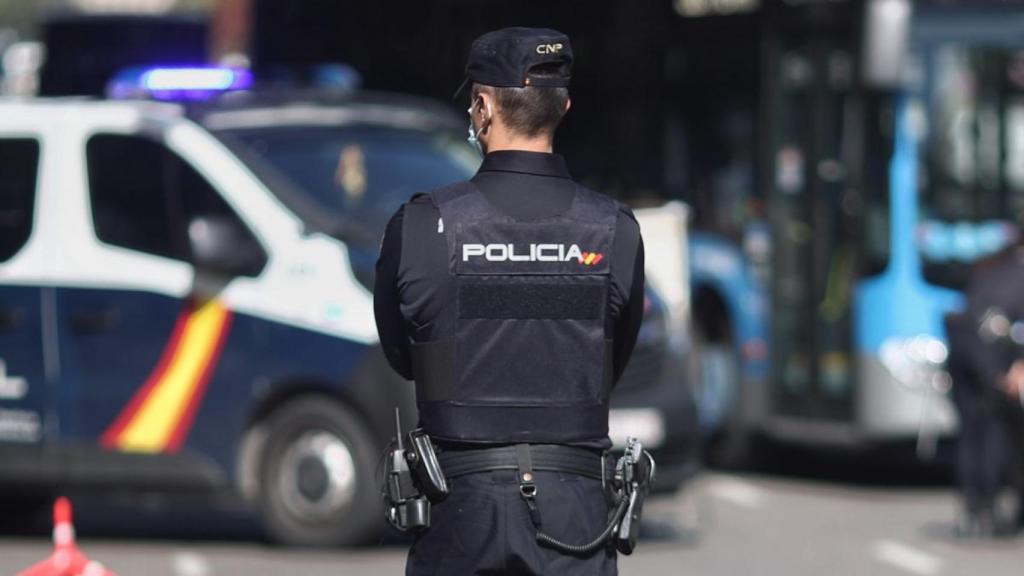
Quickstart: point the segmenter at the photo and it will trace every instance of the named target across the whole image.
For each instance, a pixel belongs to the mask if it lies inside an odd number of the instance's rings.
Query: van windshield
[[[388,220],[398,207],[414,194],[470,178],[480,163],[479,156],[462,140],[450,133],[389,126],[356,124],[340,126],[278,126],[217,131],[219,136],[237,149],[241,145],[245,153],[239,155],[263,178],[269,170],[278,184],[287,184],[288,194],[303,196],[297,200],[307,208],[296,213],[315,211],[332,223],[332,229],[339,234],[378,241]],[[267,182],[276,195],[282,196],[282,186]],[[295,198],[281,198],[294,209]]]

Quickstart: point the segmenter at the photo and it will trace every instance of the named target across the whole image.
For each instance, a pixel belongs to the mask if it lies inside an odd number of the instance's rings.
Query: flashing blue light
[[[198,90],[211,90],[216,91],[248,88],[252,82],[251,74],[247,71],[225,68],[156,68],[143,73],[141,80],[142,86],[148,90],[155,91]]]
[[[208,67],[159,67],[146,69],[140,68],[129,69],[120,73],[108,84],[107,93],[110,98],[119,99],[146,97],[162,100],[195,100],[207,98],[216,93],[232,90],[245,90],[252,86],[252,75],[248,70],[232,68]]]

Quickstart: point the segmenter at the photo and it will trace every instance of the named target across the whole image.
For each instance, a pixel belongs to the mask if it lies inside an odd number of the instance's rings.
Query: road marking
[[[734,479],[725,478],[714,480],[709,489],[709,493],[713,496],[739,506],[750,509],[758,509],[763,508],[766,496],[763,490],[750,483]]]
[[[173,569],[176,576],[208,576],[212,573],[209,563],[204,556],[198,553],[186,551],[179,551],[173,554],[172,561]]]
[[[940,573],[943,564],[941,558],[893,540],[881,540],[876,542],[872,548],[871,556],[878,561],[912,573],[924,576]]]

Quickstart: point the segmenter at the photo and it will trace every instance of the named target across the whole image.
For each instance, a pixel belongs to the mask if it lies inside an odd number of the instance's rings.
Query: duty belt
[[[611,477],[614,471],[614,463],[603,455],[589,449],[558,445],[529,445],[529,455],[533,470],[570,473],[605,481]],[[441,449],[438,453],[439,462],[445,477],[452,478],[474,473],[496,470],[518,470],[520,466],[520,449],[515,446],[501,446],[503,447],[448,450]]]

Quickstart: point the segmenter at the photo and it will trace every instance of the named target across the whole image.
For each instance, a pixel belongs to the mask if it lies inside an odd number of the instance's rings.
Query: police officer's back
[[[467,69],[470,91],[471,135],[478,135],[486,156],[474,179],[415,197],[397,212],[388,225],[377,269],[375,308],[382,345],[394,369],[416,383],[420,425],[440,446],[442,467],[451,480],[451,495],[435,507],[430,529],[419,536],[410,554],[407,573],[615,574],[615,551],[605,544],[573,555],[537,543],[538,530],[571,544],[590,541],[606,527],[609,508],[602,480],[609,472],[601,455],[608,447],[608,398],[631,353],[643,312],[643,250],[638,227],[627,207],[572,182],[562,157],[550,152],[554,129],[569,106],[567,87],[573,58],[568,38],[552,30],[512,28],[486,34],[473,43]]]

